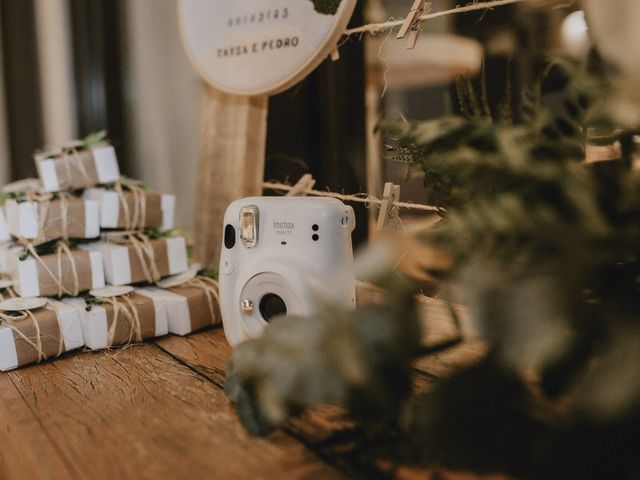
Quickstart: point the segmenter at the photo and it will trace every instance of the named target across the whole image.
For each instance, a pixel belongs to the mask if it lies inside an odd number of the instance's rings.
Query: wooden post
[[[224,212],[231,201],[248,196],[261,195],[264,173],[268,103],[268,97],[242,97],[222,93],[204,83],[201,119],[194,245],[194,259],[206,266],[217,266],[220,253]]]

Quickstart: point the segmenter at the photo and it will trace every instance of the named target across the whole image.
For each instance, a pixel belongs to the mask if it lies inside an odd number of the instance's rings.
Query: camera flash
[[[242,242],[245,247],[250,249],[256,247],[258,243],[258,233],[259,211],[256,205],[243,207],[240,212],[240,237]]]

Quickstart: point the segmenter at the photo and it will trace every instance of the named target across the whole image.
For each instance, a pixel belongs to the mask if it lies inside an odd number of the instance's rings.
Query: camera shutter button
[[[221,273],[225,275],[230,275],[233,273],[234,269],[233,261],[232,260],[229,256],[223,255],[221,261]]]

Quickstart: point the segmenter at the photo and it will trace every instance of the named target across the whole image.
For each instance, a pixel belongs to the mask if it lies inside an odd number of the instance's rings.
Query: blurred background
[[[145,179],[154,189],[178,195],[177,223],[190,228],[193,224],[198,151],[201,83],[182,49],[177,20],[176,0],[0,0],[0,183],[36,175],[31,154],[46,146],[54,146],[105,128],[117,149],[124,175]],[[368,192],[380,197],[385,180],[403,185],[402,200],[425,202],[425,193],[420,176],[405,184],[406,168],[384,161],[384,140],[374,130],[381,118],[430,119],[457,108],[451,101],[457,75],[479,76],[484,66],[490,104],[496,107],[510,89],[516,91],[539,71],[547,56],[561,53],[581,57],[589,49],[586,28],[578,2],[569,2],[561,8],[537,9],[531,4],[520,4],[487,11],[448,16],[426,23],[423,35],[414,50],[406,50],[406,43],[384,33],[375,36],[351,37],[340,48],[341,58],[338,62],[326,61],[315,73],[293,89],[270,99],[266,178],[295,182],[302,173],[311,172],[318,181],[318,187],[351,193]],[[405,18],[414,0],[360,0],[351,25]],[[433,11],[454,8],[459,1],[434,0]],[[359,240],[367,236],[367,224],[360,221]],[[360,216],[366,219],[368,212],[360,211]]]

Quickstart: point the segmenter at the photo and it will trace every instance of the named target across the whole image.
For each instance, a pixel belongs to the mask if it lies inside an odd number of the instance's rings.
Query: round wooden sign
[[[252,96],[276,94],[292,86],[310,74],[330,53],[336,46],[350,19],[356,4],[356,0],[179,0],[179,22],[184,45],[191,61],[206,81],[216,88],[231,94]]]

